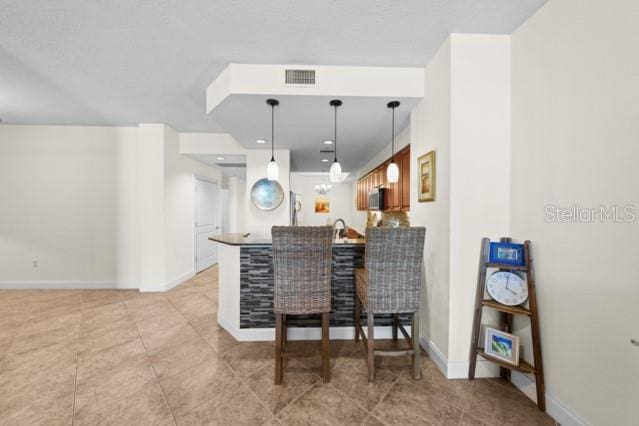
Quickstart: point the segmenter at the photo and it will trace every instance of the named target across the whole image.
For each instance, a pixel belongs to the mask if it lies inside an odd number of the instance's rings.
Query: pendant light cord
[[[394,138],[395,140],[394,134],[395,114],[395,107],[393,107],[392,110],[392,148],[391,163],[394,163]]]
[[[272,111],[272,133],[271,137],[272,147],[272,156],[271,161],[274,161],[274,106],[272,103],[271,107]]]
[[[334,108],[334,162],[337,162],[337,105],[335,105]]]

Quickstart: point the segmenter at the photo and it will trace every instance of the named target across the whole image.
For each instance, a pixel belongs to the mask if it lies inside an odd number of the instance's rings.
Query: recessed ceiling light
[[[257,139],[256,142],[256,143],[261,144],[266,144],[266,140],[261,139]]]
[[[217,160],[222,161],[226,158],[223,158],[225,157],[219,156],[218,155]]]
[[[333,141],[329,140],[324,141],[324,144],[327,145],[332,145],[333,143]]]
[[[325,158],[320,161],[324,162],[328,162],[329,160]]]

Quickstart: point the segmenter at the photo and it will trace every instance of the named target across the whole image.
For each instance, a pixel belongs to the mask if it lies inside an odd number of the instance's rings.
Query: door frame
[[[218,219],[221,219],[221,206],[219,193],[221,188],[221,184],[220,180],[196,173],[192,173],[193,193],[192,220],[193,253],[193,271],[194,275],[198,273],[197,270],[197,236],[196,221],[198,204],[197,185],[197,180],[204,181],[218,185],[218,204],[217,208],[218,212]]]

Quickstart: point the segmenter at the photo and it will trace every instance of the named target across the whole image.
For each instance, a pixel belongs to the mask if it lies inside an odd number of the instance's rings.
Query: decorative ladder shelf
[[[524,241],[524,266],[515,266],[489,262],[490,242],[489,238],[483,238],[481,244],[478,278],[470,354],[468,377],[474,379],[478,355],[489,361],[499,365],[501,378],[510,381],[511,370],[517,371],[535,376],[537,403],[540,410],[545,411],[545,394],[539,325],[530,241]],[[484,352],[484,348],[479,346],[482,314],[484,307],[500,311],[500,329],[511,334],[514,315],[530,317],[534,364],[533,366],[521,358],[517,366],[508,363],[491,356]],[[491,299],[484,299],[487,271],[488,267],[506,271],[517,271],[525,273],[528,292],[528,308],[520,306],[508,306]],[[500,242],[511,242],[511,238],[501,238]]]

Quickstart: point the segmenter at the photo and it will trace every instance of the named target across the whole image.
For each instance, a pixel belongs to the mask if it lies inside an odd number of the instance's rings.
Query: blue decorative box
[[[524,251],[524,245],[522,244],[498,242],[491,242],[490,245],[489,262],[515,266],[525,266]]]

